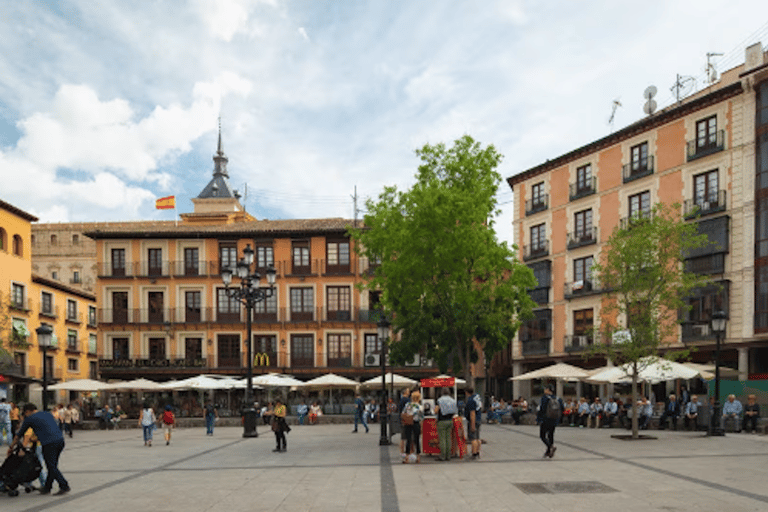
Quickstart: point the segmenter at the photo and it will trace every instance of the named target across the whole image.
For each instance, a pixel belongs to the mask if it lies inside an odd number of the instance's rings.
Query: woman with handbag
[[[421,395],[419,391],[413,391],[411,394],[411,400],[403,409],[401,415],[406,441],[406,445],[405,450],[406,456],[403,460],[403,463],[407,463],[410,457],[414,452],[414,443],[416,456],[415,462],[419,464],[421,451],[420,447],[421,425],[421,421],[424,415],[422,406],[420,403]]]
[[[274,401],[274,408],[265,414],[272,416],[272,429],[275,434],[277,447],[272,451],[277,452],[285,452],[287,449],[287,445],[285,433],[290,432],[290,428],[285,419],[287,412],[286,406],[282,403],[280,399]]]

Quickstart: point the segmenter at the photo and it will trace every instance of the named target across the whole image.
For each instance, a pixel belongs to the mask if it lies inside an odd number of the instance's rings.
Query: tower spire
[[[228,173],[226,167],[228,160],[223,151],[222,145],[221,126],[221,119],[219,116],[219,126],[218,141],[217,152],[213,159],[215,164],[214,171],[214,177],[221,176],[228,177]]]

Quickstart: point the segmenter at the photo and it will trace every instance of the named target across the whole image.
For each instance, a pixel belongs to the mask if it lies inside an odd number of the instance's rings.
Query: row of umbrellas
[[[543,379],[547,378],[574,381],[583,381],[598,384],[631,382],[633,373],[633,366],[629,364],[619,366],[605,367],[590,371],[564,363],[558,363],[553,365],[510,378],[510,380],[520,380]],[[714,365],[703,365],[692,363],[680,363],[656,357],[648,357],[639,362],[638,380],[654,384],[663,381],[679,379],[687,380],[697,378],[708,380],[714,379]],[[721,375],[733,375],[737,371],[729,368],[721,368]]]
[[[186,379],[161,383],[142,378],[134,380],[115,383],[108,383],[90,379],[79,379],[64,382],[48,387],[49,390],[63,390],[87,392],[92,391],[154,391],[177,390],[220,390],[243,389],[247,387],[247,379],[220,378],[204,375],[200,375]],[[379,376],[361,383],[333,373],[329,373],[315,379],[305,382],[296,379],[290,376],[276,373],[269,373],[251,378],[252,386],[256,389],[282,387],[312,389],[338,389],[373,388],[382,386],[382,377]],[[397,387],[414,386],[419,382],[397,374],[387,373],[384,377],[385,384]],[[456,383],[461,385],[463,381]]]

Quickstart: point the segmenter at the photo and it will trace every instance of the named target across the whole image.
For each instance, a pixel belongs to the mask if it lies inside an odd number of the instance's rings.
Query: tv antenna
[[[707,82],[710,85],[716,82],[718,78],[718,75],[714,63],[709,60],[714,57],[723,56],[723,53],[708,52],[706,55],[707,59],[707,63],[705,71]]]
[[[691,93],[694,88],[696,83],[696,78],[689,76],[682,76],[677,74],[675,83],[670,89],[675,96],[677,102],[679,103],[687,96]]]
[[[643,107],[644,113],[648,115],[652,115],[655,111],[657,107],[657,102],[653,99],[657,92],[657,88],[653,85],[649,85],[645,90],[643,94],[644,98],[647,100]]]
[[[611,128],[612,133],[613,129],[615,119],[615,115],[618,107],[621,107],[622,105],[619,100],[619,98],[617,98],[613,100],[612,105],[612,111],[610,116],[608,120],[608,123]]]

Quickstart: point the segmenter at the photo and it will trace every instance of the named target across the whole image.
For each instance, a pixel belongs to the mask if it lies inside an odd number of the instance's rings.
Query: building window
[[[381,340],[376,333],[366,333],[364,336],[364,342],[365,344],[364,349],[366,355],[371,354],[376,354],[380,353],[381,349]]]
[[[12,286],[11,305],[18,309],[25,309],[25,289],[24,285],[13,283]]]
[[[291,367],[314,367],[314,340],[312,335],[305,335],[307,334],[297,335],[291,335]]]
[[[347,321],[351,320],[351,291],[349,287],[345,286],[330,286],[326,288],[327,320]]]
[[[592,188],[592,175],[591,164],[587,164],[577,168],[576,173],[576,177],[577,193],[582,193],[586,191],[590,191]]]
[[[57,280],[58,280],[58,272],[56,271],[52,271],[51,274],[52,279]]]
[[[254,306],[254,319],[257,320],[266,321],[271,320],[276,321],[277,317],[277,297],[276,293],[274,293],[263,301],[257,302]]]
[[[696,125],[696,145],[697,151],[713,147],[717,145],[717,116],[715,115],[697,122]]]
[[[67,303],[67,320],[72,321],[78,321],[77,302],[68,298]]]
[[[539,183],[535,184],[531,187],[531,192],[532,204],[534,208],[544,204],[545,200],[544,181]]]
[[[165,321],[164,314],[164,292],[148,292],[148,302],[147,321],[150,323],[162,323]]]
[[[218,363],[219,367],[232,367],[241,368],[242,366],[241,351],[241,341],[239,335],[224,335],[220,334],[218,337]]]
[[[125,249],[119,248],[117,249],[111,249],[111,275],[117,277],[126,276],[126,253]]]
[[[129,350],[129,339],[121,337],[121,338],[112,338],[113,360],[124,360],[129,359],[130,355]]]
[[[709,209],[710,205],[718,203],[718,170],[713,170],[694,176],[694,201],[697,206],[705,210]]]
[[[646,218],[650,215],[651,207],[651,199],[649,191],[645,191],[629,197],[629,215],[630,219],[635,218]]]
[[[643,172],[649,169],[648,148],[648,142],[644,142],[635,146],[630,149],[631,163],[631,173]]]
[[[309,241],[303,240],[292,241],[292,274],[301,275],[306,275],[311,273],[310,258],[310,248]]]
[[[588,209],[575,213],[574,219],[576,240],[581,241],[590,240],[593,238],[592,221],[592,209]]]
[[[197,276],[199,273],[199,252],[198,248],[184,248],[184,276]]]
[[[545,244],[546,238],[545,225],[544,223],[531,227],[530,230],[531,241],[530,243],[532,252],[538,252],[544,250],[546,246]]]
[[[23,256],[23,242],[22,238],[18,235],[14,235],[13,240],[13,254],[17,256]]]
[[[27,371],[26,364],[26,352],[14,352],[14,363],[20,370],[22,375],[24,376],[27,374],[26,369]]]
[[[77,331],[70,329],[67,332],[67,350],[74,351],[78,351],[77,336]]]
[[[72,358],[68,358],[68,371],[72,372],[76,372],[79,370],[78,365],[78,359]]]
[[[326,338],[328,355],[327,365],[330,367],[351,367],[351,352],[352,340],[350,334],[328,334]]]
[[[50,241],[51,245],[57,245],[57,235],[55,234],[51,234],[50,237]]]
[[[77,284],[81,283],[80,272],[78,271],[73,271],[73,275],[72,282],[73,284]]]
[[[350,245],[348,240],[341,241],[327,241],[327,267],[326,271],[329,273],[348,273],[350,270]]]
[[[112,292],[112,319],[113,323],[124,324],[128,322],[128,292],[120,291]]]
[[[314,317],[313,312],[314,314],[314,288],[290,288],[291,321],[311,321]]]
[[[588,335],[592,333],[593,327],[593,308],[575,311],[573,314],[574,324],[574,335]]]
[[[89,364],[89,378],[93,379],[94,380],[98,380],[98,366],[96,361],[90,361]]]
[[[185,322],[192,323],[197,323],[201,321],[201,291],[185,291]]]
[[[88,309],[88,325],[91,326],[95,326],[97,325],[96,314],[96,307],[94,306],[89,306]]]
[[[72,244],[75,245],[79,245],[80,240],[78,234],[73,234],[72,237]]]
[[[0,229],[0,250],[4,251],[5,252],[7,251],[6,246],[7,248],[7,233],[1,226]]]
[[[254,359],[253,363],[255,367],[278,367],[277,339],[276,336],[272,335],[254,335]]]
[[[41,314],[52,316],[53,314],[53,295],[48,292],[41,292]]]
[[[89,336],[89,340],[88,353],[91,354],[96,354],[97,352],[97,335],[95,334],[90,334]]]
[[[147,276],[163,276],[162,253],[162,249],[158,248],[151,248],[147,250],[148,263]]]
[[[589,256],[584,258],[575,259],[573,263],[574,275],[574,291],[577,286],[586,287],[587,283],[591,283],[592,275],[592,268],[594,261],[593,256]]]
[[[255,251],[255,255],[256,271],[263,275],[270,266],[274,266],[274,252],[271,244],[259,243],[261,244],[256,244]]]
[[[202,338],[185,338],[185,359],[188,364],[202,359]]]
[[[166,359],[166,342],[165,338],[149,338],[149,359],[154,361]]]
[[[237,246],[236,242],[220,242],[219,247],[219,269],[230,268],[234,271],[237,263]]]
[[[222,322],[240,322],[240,302],[235,299],[230,297],[227,293],[227,290],[223,288],[217,288],[217,321]]]

